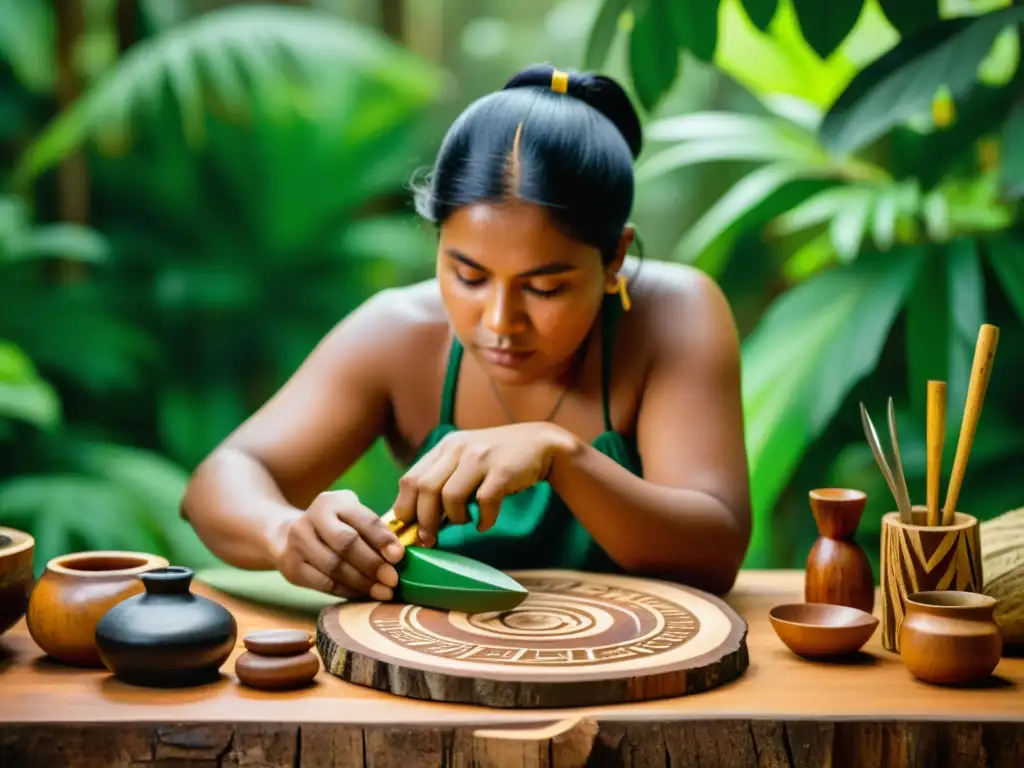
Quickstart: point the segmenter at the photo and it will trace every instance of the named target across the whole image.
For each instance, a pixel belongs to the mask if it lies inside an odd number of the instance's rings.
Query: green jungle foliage
[[[324,600],[273,575],[241,573],[216,562],[178,515],[178,501],[190,467],[272,393],[331,326],[379,288],[423,278],[432,271],[432,235],[410,212],[406,181],[431,158],[443,127],[432,119],[444,101],[446,71],[363,25],[311,8],[262,5],[225,7],[162,26],[142,12],[143,37],[120,56],[93,39],[82,55],[90,74],[84,94],[65,109],[58,108],[51,6],[24,0],[0,10],[0,394],[0,521],[37,536],[37,572],[51,556],[90,547],[158,551],[234,592],[312,611]],[[979,325],[991,321],[1002,328],[994,373],[959,506],[985,519],[1022,504],[1013,469],[1023,454],[1022,408],[1012,389],[1024,344],[1024,230],[1024,71],[1019,54],[1024,8],[1006,2],[859,0],[603,0],[596,7],[581,68],[602,69],[619,49],[650,140],[637,170],[642,193],[687,190],[694,167],[720,167],[724,184],[664,257],[697,264],[720,280],[736,307],[744,342],[744,400],[756,519],[748,567],[801,567],[815,534],[806,491],[835,484],[867,490],[870,504],[857,537],[877,563],[879,516],[895,506],[864,439],[857,404],[862,400],[884,432],[885,401],[895,398],[904,469],[915,501],[924,500],[924,402],[928,378],[949,382],[945,477],[949,474]],[[704,68],[748,95],[745,107],[667,114],[660,108],[688,71]],[[399,471],[379,444],[336,485],[350,487],[376,509],[391,504]],[[56,211],[61,167],[81,156],[88,162],[89,226],[62,221]]]

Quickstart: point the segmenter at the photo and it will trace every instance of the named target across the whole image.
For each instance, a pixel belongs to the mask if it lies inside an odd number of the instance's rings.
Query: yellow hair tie
[[[556,92],[562,93],[566,93],[568,87],[569,73],[556,69],[552,74],[551,89]]]

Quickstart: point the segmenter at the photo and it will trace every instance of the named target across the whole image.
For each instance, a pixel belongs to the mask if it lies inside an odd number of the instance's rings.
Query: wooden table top
[[[235,599],[198,583],[195,590],[224,604],[237,618],[240,637],[219,681],[201,687],[172,690],[141,689],[121,683],[104,671],[72,669],[46,659],[31,639],[23,620],[0,639],[0,721],[7,723],[221,723],[225,722],[328,723],[362,726],[400,723],[419,726],[473,726],[536,722],[572,714],[619,721],[673,721],[711,719],[830,720],[1024,721],[1024,659],[1003,658],[990,685],[980,688],[952,689],[929,686],[913,679],[896,656],[882,649],[878,629],[856,663],[811,663],[792,654],[774,634],[766,614],[773,605],[803,600],[803,571],[744,571],[726,600],[748,621],[750,667],[738,680],[716,690],[682,698],[617,706],[568,710],[502,710],[410,700],[345,683],[321,670],[313,686],[300,691],[271,693],[244,688],[233,675],[234,660],[243,650],[241,637],[257,629],[300,627],[315,633],[315,617],[291,615]]]

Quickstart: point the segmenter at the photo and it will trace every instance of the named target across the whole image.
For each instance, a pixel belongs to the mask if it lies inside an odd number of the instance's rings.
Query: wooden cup
[[[956,511],[953,523],[949,526],[927,527],[927,505],[915,505],[912,509],[913,524],[902,523],[898,512],[890,512],[882,517],[880,579],[882,645],[888,651],[899,653],[899,629],[906,612],[906,597],[917,592],[941,590],[953,590],[980,593],[983,586],[981,551],[978,521],[975,517]]]

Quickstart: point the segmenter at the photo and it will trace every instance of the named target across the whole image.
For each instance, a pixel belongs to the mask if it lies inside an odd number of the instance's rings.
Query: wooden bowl
[[[879,623],[879,619],[871,614],[852,607],[821,603],[796,603],[779,605],[770,610],[769,616],[773,629],[786,646],[795,653],[808,659],[817,659],[854,653],[860,649],[873,634]]]
[[[4,633],[22,618],[27,608],[30,593],[34,583],[34,538],[30,535],[14,528],[0,527],[0,636]]]

